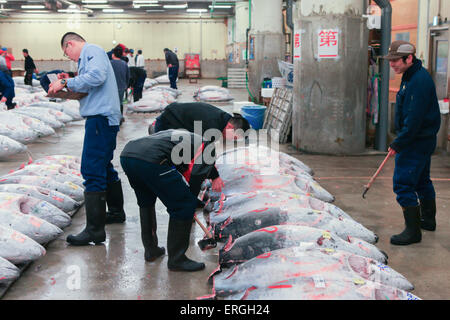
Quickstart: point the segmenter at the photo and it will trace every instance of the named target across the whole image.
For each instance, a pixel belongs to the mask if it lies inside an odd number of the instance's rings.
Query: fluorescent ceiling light
[[[209,8],[220,9],[228,9],[232,7],[231,5],[209,5]]]
[[[109,2],[106,0],[82,0],[82,3],[85,3],[90,4],[88,3],[97,4],[105,4]]]
[[[184,9],[188,7],[187,3],[179,5],[165,5],[162,7],[169,9]]]
[[[98,9],[113,8],[109,5],[107,4],[99,4],[95,5],[83,5],[83,7],[90,9]]]
[[[206,12],[209,10],[205,9],[188,9],[185,11],[190,12],[195,12],[197,13]]]
[[[156,0],[157,1],[153,0],[134,0],[133,3],[134,4],[156,4],[159,2]]]
[[[101,10],[105,13],[120,13],[124,12],[124,9],[114,8],[108,8]]]
[[[149,4],[133,3],[133,7],[138,7],[136,8],[143,7],[159,7],[162,5],[160,4]]]
[[[0,3],[7,3],[7,1],[5,0],[0,0]]]
[[[21,5],[21,8],[24,9],[43,9],[46,7],[43,5]]]
[[[41,13],[39,14],[51,13],[51,11],[47,10],[24,10],[20,12],[23,13]]]
[[[71,9],[58,9],[57,11],[61,13],[86,13],[86,14],[90,12],[87,10]]]

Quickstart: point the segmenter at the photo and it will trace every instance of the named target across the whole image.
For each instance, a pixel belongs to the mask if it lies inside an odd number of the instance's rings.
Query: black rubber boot
[[[106,202],[108,206],[108,210],[106,214],[106,224],[119,223],[123,223],[126,219],[126,215],[123,208],[124,204],[123,192],[122,189],[121,180],[116,181],[107,185],[106,198]]]
[[[420,213],[420,206],[415,206],[411,207],[402,208],[405,221],[405,225],[406,227],[403,232],[397,235],[392,236],[390,240],[391,244],[398,245],[408,245],[414,243],[420,242],[421,240]]]
[[[77,235],[69,235],[66,240],[69,244],[73,245],[82,246],[87,245],[91,242],[97,244],[105,241],[106,237],[105,230],[106,206],[106,191],[100,192],[84,192],[86,213],[86,226],[84,230]]]
[[[165,247],[158,247],[157,229],[157,225],[155,208],[154,206],[150,208],[139,208],[140,212],[141,234],[142,241],[145,251],[144,256],[145,260],[150,262],[155,260],[159,257],[165,254]]]
[[[190,233],[192,224],[192,220],[177,220],[172,218],[169,219],[168,234],[167,244],[168,252],[168,266],[169,270],[176,271],[197,271],[205,269],[205,264],[203,263],[196,262],[187,258],[185,254],[189,246]]]
[[[436,222],[435,218],[436,214],[436,203],[435,199],[431,199],[427,200],[420,200],[421,222],[421,228],[428,231],[435,231],[436,227]]]

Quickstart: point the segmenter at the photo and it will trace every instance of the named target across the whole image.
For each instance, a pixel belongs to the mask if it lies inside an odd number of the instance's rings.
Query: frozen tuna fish
[[[15,154],[25,152],[28,148],[23,144],[6,136],[0,135],[0,158],[4,158]]]
[[[350,215],[338,207],[334,205],[309,196],[285,192],[280,190],[270,191],[261,191],[247,192],[226,197],[223,194],[217,202],[208,201],[204,208],[205,213],[211,212],[211,215],[220,215],[222,220],[224,220],[234,212],[247,210],[248,211],[260,207],[282,207],[291,209],[304,208],[308,208],[321,211],[325,211],[334,217],[339,218],[352,219]]]
[[[286,175],[251,175],[242,177],[242,178],[226,182],[222,192],[225,196],[230,196],[234,194],[238,194],[253,191],[260,191],[265,190],[270,191],[275,190],[279,190],[296,194],[302,194],[314,197],[325,202],[334,202],[334,197],[316,182],[311,179],[305,179],[298,176]]]
[[[284,167],[294,171],[304,171],[312,176],[314,173],[312,169],[301,161],[283,152],[278,151],[262,145],[251,144],[247,146],[229,149],[225,150],[221,155],[217,157],[217,164],[234,164],[236,163],[252,165],[258,164],[261,165],[274,167],[275,166]]]
[[[27,236],[13,229],[0,224],[0,257],[1,257],[16,265],[19,264],[29,262],[37,259],[43,256],[46,252],[44,248],[38,243]]]
[[[23,184],[0,184],[0,192],[15,193],[22,194],[42,200],[50,203],[65,212],[69,212],[77,209],[82,205],[68,196],[60,192],[36,186]]]
[[[17,108],[10,111],[15,113],[25,115],[42,121],[50,126],[55,129],[62,128],[64,125],[64,123],[58,120],[57,117],[50,112],[52,110],[45,108],[38,108],[20,107],[22,108]]]
[[[20,175],[44,176],[49,177],[59,182],[64,183],[65,181],[69,181],[83,188],[83,180],[80,176],[80,174],[73,170],[65,168],[61,165],[41,165],[31,164],[26,166],[21,169],[10,172],[8,175],[3,176],[3,178]]]
[[[279,207],[263,207],[248,211],[234,212],[225,221],[220,221],[220,215],[210,217],[210,224],[212,227],[216,238],[222,238],[226,239],[230,236],[235,239],[258,229],[274,225],[288,224],[312,227],[330,231],[345,240],[350,236],[358,238],[370,243],[376,243],[378,238],[375,234],[356,221],[343,218],[336,218],[324,211],[320,211],[308,208],[287,209]]]
[[[0,224],[18,231],[34,240],[40,244],[44,244],[57,238],[57,237],[64,232],[56,226],[44,220],[32,215],[26,214],[17,211],[5,210],[0,210]]]
[[[55,131],[49,126],[43,122],[35,118],[30,117],[25,115],[9,112],[8,115],[8,119],[11,119],[11,123],[18,123],[22,122],[24,124],[29,127],[37,133],[38,137],[42,137],[47,136],[54,134],[55,134]]]
[[[414,289],[413,285],[401,274],[378,261],[344,251],[331,249],[318,249],[310,248],[306,246],[294,247],[270,251],[231,268],[215,274],[210,279],[213,283],[213,292],[218,296],[224,296],[244,291],[249,288],[254,287],[258,288],[267,286],[273,283],[299,276],[320,276],[327,280],[338,280],[344,278],[362,278],[370,281],[377,282],[404,290],[410,290]]]
[[[20,194],[12,193],[0,192],[0,210],[6,210],[17,211],[26,214],[32,215],[42,219],[60,228],[64,228],[71,224],[71,219],[68,214],[49,203],[38,199]]]
[[[0,135],[3,135],[24,144],[30,143],[36,140],[39,136],[37,132],[24,123],[22,119],[18,117],[11,111],[0,111]]]
[[[421,300],[421,299],[407,291],[359,278],[354,280],[350,278],[337,280],[327,280],[319,276],[302,276],[279,282],[260,288],[250,288],[243,292],[226,297],[225,300]]]
[[[70,106],[63,103],[59,103],[47,101],[42,101],[38,102],[34,102],[27,106],[30,107],[35,107],[46,108],[61,112],[66,115],[70,117],[70,121],[75,120],[81,120],[82,118],[79,113],[75,108],[71,107]],[[67,119],[69,118],[65,117],[63,118]],[[66,122],[68,121],[64,121],[62,122]]]
[[[46,165],[56,164],[61,165],[69,169],[71,169],[77,171],[77,175],[81,174],[80,173],[81,167],[81,161],[80,157],[73,156],[67,155],[50,155],[52,156],[48,156],[32,161],[32,164],[48,164]]]
[[[73,183],[68,181],[63,183],[59,182],[48,177],[40,176],[25,176],[16,176],[6,177],[0,178],[0,184],[21,184],[41,187],[52,190],[60,192],[70,197],[74,200],[78,202],[84,202],[84,189],[78,186]]]
[[[7,260],[1,257],[0,258],[0,285],[8,284],[9,283],[16,279],[20,276],[20,272],[18,268],[13,264]]]
[[[256,230],[234,240],[230,237],[228,241],[223,248],[219,250],[219,264],[224,267],[244,262],[266,252],[284,248],[297,246],[301,243],[307,242],[312,243],[317,249],[330,249],[347,251],[351,253],[371,258],[383,263],[387,263],[387,255],[383,252],[373,245],[360,239],[348,237],[347,241],[340,238],[335,234],[322,229],[314,228],[305,226],[289,225],[276,225]]]
[[[216,102],[225,101],[229,101],[234,99],[230,94],[228,89],[222,87],[214,86],[203,86],[203,87],[194,92],[194,99],[198,101],[207,101],[211,102],[212,101]]]

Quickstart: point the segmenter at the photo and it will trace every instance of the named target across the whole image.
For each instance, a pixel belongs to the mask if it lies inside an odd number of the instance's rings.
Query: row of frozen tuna
[[[40,101],[32,103],[26,106],[18,107],[14,109],[6,111],[0,111],[0,159],[16,153],[24,152],[26,148],[25,144],[33,142],[39,138],[54,135],[56,129],[64,127],[67,122],[78,120],[82,119],[78,110],[78,101],[65,101],[60,103]]]
[[[196,101],[209,102],[223,102],[230,101],[234,99],[230,94],[228,89],[222,87],[209,85],[210,86],[204,86],[195,91],[193,96]]]
[[[135,102],[131,103],[127,105],[127,112],[156,112],[164,110],[165,107],[171,103],[175,102],[181,93],[179,90],[173,89],[167,86],[157,86],[149,88],[143,91],[142,98]]]
[[[54,155],[39,159],[10,172],[0,178],[0,285],[8,283],[19,276],[19,270],[15,265],[19,265],[38,259],[46,253],[43,245],[55,239],[63,233],[62,229],[70,225],[71,217],[84,202],[84,191],[83,180],[80,176],[80,159],[74,156],[62,155]]]
[[[413,290],[413,285],[402,275],[386,266],[388,256],[374,245],[378,239],[374,233],[356,221],[340,208],[330,203],[335,199],[313,179],[312,170],[302,162],[286,154],[262,147],[248,146],[227,151],[217,158],[216,165],[225,186],[221,194],[212,193],[204,184],[203,197],[206,202],[204,212],[209,214],[209,228],[215,239],[226,243],[219,251],[219,267],[210,277],[214,297],[229,299],[419,299],[406,290]]]

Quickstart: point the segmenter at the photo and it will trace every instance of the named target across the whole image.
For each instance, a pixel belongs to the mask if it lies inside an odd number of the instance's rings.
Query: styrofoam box
[[[261,91],[261,96],[265,98],[271,98],[273,95],[275,89],[273,88],[262,88]]]

